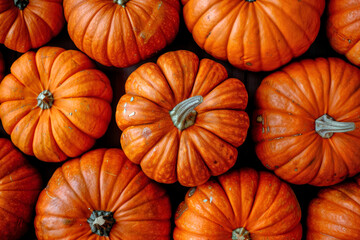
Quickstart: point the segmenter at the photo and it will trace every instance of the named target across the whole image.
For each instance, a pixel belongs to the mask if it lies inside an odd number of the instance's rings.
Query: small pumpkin
[[[305,60],[293,63],[265,78],[257,90],[255,97],[256,110],[254,111],[253,126],[253,137],[256,143],[256,153],[263,165],[272,170],[282,179],[295,184],[309,184],[319,186],[333,185],[360,172],[360,133],[359,129],[360,123],[360,110],[359,106],[360,92],[360,70],[338,58],[318,58],[314,60]]]
[[[360,239],[360,227],[359,223],[360,219],[360,176],[355,177],[355,178],[341,184],[322,189],[320,191],[317,197],[310,202],[308,210],[307,223],[307,240],[323,240],[327,239],[336,240],[351,240]]]
[[[86,54],[100,63],[107,66],[126,67],[136,64],[140,61],[148,58],[169,44],[173,41],[179,29],[179,19],[180,5],[179,0],[115,0],[111,1],[85,0],[64,0],[64,6],[65,16],[68,23],[68,31],[71,38],[77,47]]]
[[[0,214],[1,218],[0,225],[0,235],[2,240],[14,240],[18,239],[26,233],[32,224],[33,218],[34,207],[37,199],[42,187],[42,180],[38,171],[32,166],[28,162],[25,158],[12,144],[9,140],[0,137]]]
[[[98,240],[102,239],[121,240],[169,240],[171,227],[170,221],[171,213],[170,202],[165,190],[145,176],[139,167],[129,161],[120,149],[97,149],[89,152],[78,158],[66,162],[54,172],[45,189],[41,192],[36,206],[35,229],[38,240],[49,239],[53,240],[68,239],[89,239]]]
[[[0,51],[0,81],[3,79],[5,70],[4,61],[3,57]]]
[[[33,48],[38,48],[46,43],[60,32],[65,22],[63,11],[62,0],[53,0],[49,1],[39,0],[2,0],[0,4],[0,43],[4,44],[7,48],[20,52],[25,52]]]
[[[118,103],[116,111],[116,121],[119,127],[123,131],[121,137],[121,146],[128,158],[133,162],[140,165],[145,174],[156,181],[164,183],[173,183],[178,181],[185,186],[193,186],[201,184],[207,181],[211,175],[219,175],[231,168],[237,160],[237,147],[244,143],[249,125],[249,119],[247,114],[244,110],[247,104],[248,96],[244,85],[240,80],[228,77],[226,70],[221,64],[208,59],[199,60],[194,53],[183,50],[166,53],[159,57],[156,63],[145,63],[134,71],[127,80],[125,86],[126,94],[122,96]]]
[[[67,158],[78,156],[92,147],[96,139],[102,136],[106,131],[111,118],[111,108],[112,90],[108,79],[105,74],[99,71],[86,55],[78,51],[52,47],[44,47],[35,52],[27,52],[14,62],[11,67],[11,73],[4,78],[0,85],[0,116],[4,129],[11,137],[12,142],[22,151],[29,155],[35,155],[39,160],[52,162],[63,161]]]
[[[266,172],[258,172],[252,169],[243,169],[239,170],[234,170],[209,181],[195,188],[190,189],[186,195],[184,200],[178,207],[175,217],[175,222],[176,226],[173,234],[174,240],[188,240],[192,239],[203,240],[222,240],[226,239],[239,240],[272,240],[285,239],[300,240],[302,236],[302,227],[300,222],[301,216],[301,210],[295,195],[289,185],[279,179],[273,174]]]
[[[359,32],[360,24],[360,0],[345,1],[339,0],[330,0],[328,6],[328,16],[326,28],[328,38],[330,43],[334,50],[341,54],[345,55],[349,61],[358,66],[360,66],[360,30]]]
[[[325,0],[303,0],[299,1],[289,0],[240,0],[182,0],[184,20],[188,29],[192,34],[195,41],[201,48],[214,57],[223,60],[228,60],[234,67],[252,71],[268,71],[273,70],[287,63],[293,58],[302,55],[310,46],[316,38],[320,28],[320,18],[324,10],[325,4]]]

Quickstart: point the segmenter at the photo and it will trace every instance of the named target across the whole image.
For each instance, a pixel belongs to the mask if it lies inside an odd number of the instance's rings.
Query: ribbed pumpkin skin
[[[353,176],[360,171],[360,133],[359,129],[360,123],[359,119],[360,111],[359,105],[360,91],[360,70],[340,59],[334,58],[318,58],[314,60],[305,60],[291,64],[281,70],[270,75],[263,80],[256,93],[255,100],[257,108],[254,112],[253,131],[253,137],[256,144],[256,153],[263,165],[272,170],[280,177],[289,182],[297,184],[309,184],[319,186],[332,185],[341,181],[347,177]],[[355,130],[344,133],[335,133],[328,139],[321,137],[315,130],[315,120],[326,114],[339,122],[355,122]]]
[[[308,211],[307,224],[307,240],[351,240],[360,239],[360,178],[358,175],[357,177],[348,182],[329,187],[321,190],[316,198],[311,201]]]
[[[175,221],[176,227],[173,235],[175,240],[209,240],[217,240],[232,239],[232,231],[240,227],[244,228],[250,232],[251,240],[300,240],[302,235],[302,228],[300,223],[301,215],[301,210],[295,195],[290,187],[271,173],[263,172],[258,172],[252,169],[243,169],[241,170],[234,170],[218,177],[217,180],[212,179],[204,184],[189,190],[185,197],[185,200],[178,207],[175,217]]]
[[[199,46],[214,57],[223,60],[228,60],[234,67],[252,71],[266,71],[273,70],[287,63],[293,58],[301,55],[308,49],[315,39],[318,33],[320,26],[320,17],[324,10],[325,4],[325,0],[303,0],[299,1],[289,0],[259,0],[252,2],[244,0],[181,0],[184,5],[183,12],[185,22],[194,39]]]
[[[32,223],[34,208],[37,199],[42,187],[42,182],[41,177],[37,170],[29,164],[22,154],[16,149],[9,140],[0,137],[0,214],[1,218],[0,225],[0,235],[2,240],[13,240],[18,239],[25,234]]]
[[[44,47],[35,52],[27,52],[14,62],[10,69],[11,73],[4,78],[0,85],[0,117],[5,131],[11,135],[11,140],[20,150],[29,155],[34,155],[42,161],[62,161],[69,157],[74,157],[78,156],[92,147],[96,139],[102,136],[106,131],[111,118],[111,110],[112,90],[108,79],[105,74],[95,69],[95,66],[86,55],[78,51],[61,49],[56,47]],[[52,93],[54,100],[52,107],[44,110],[38,106],[37,97],[43,90],[48,90]]]
[[[64,165],[55,171],[47,186],[41,193],[36,206],[35,229],[39,240],[75,239],[79,240],[96,239],[125,240],[165,240],[170,239],[170,224],[171,210],[169,198],[163,189],[144,175],[140,168],[129,161],[120,149],[99,149],[88,152],[80,158],[67,161]],[[92,233],[87,221],[93,210],[112,211],[116,222],[111,229],[109,237],[102,237]]]
[[[331,45],[334,49],[341,54],[345,55],[354,65],[360,66],[360,0],[350,0],[346,1],[338,0],[330,0],[328,6],[328,16],[326,29],[328,38]]]
[[[62,0],[53,0],[49,1],[41,0],[30,0],[27,6],[22,11],[14,4],[14,0],[2,0],[0,3],[0,43],[4,44],[7,48],[20,52],[25,52],[33,48],[38,48],[46,43],[60,32],[65,22],[63,11]]]
[[[5,70],[4,62],[3,57],[0,51],[0,81],[3,79]]]
[[[75,45],[93,59],[106,66],[127,67],[135,64],[142,60],[151,56],[173,41],[179,29],[179,19],[180,5],[179,0],[129,0],[124,7],[110,0],[64,0],[64,6],[65,16],[68,23],[68,32]]]
[[[127,80],[125,86],[126,93],[119,101],[116,112],[116,122],[122,131],[121,140],[122,148],[129,159],[133,162],[140,165],[145,174],[156,181],[164,183],[172,183],[177,181],[186,186],[195,186],[203,183],[208,180],[211,175],[219,175],[231,168],[235,164],[237,157],[237,149],[245,140],[249,126],[249,119],[247,114],[244,110],[247,104],[248,96],[244,85],[240,80],[228,77],[226,69],[220,64],[208,59],[199,60],[195,54],[188,51],[181,50],[166,53],[159,57],[156,63],[147,63],[141,66],[132,73]],[[183,130],[179,130],[173,123],[169,113],[176,105],[184,100],[197,95],[203,96],[203,102],[194,109],[197,113],[195,124]]]

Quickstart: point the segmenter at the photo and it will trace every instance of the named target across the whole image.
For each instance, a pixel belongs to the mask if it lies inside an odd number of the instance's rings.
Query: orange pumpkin
[[[358,176],[353,179],[345,183],[340,184],[323,189],[319,192],[317,197],[311,201],[308,209],[307,224],[307,240],[351,240],[360,239],[360,176]]]
[[[112,90],[108,79],[105,74],[95,69],[95,65],[85,55],[78,51],[61,49],[56,47],[44,47],[35,52],[27,52],[14,62],[11,67],[11,73],[4,78],[0,85],[0,117],[5,131],[11,135],[11,140],[20,150],[29,155],[34,155],[39,159],[45,161],[62,161],[68,157],[75,157],[90,149],[94,144],[96,139],[102,136],[106,131],[111,118],[111,108]]]
[[[179,29],[179,15],[180,7],[179,0],[118,0],[110,1],[88,0],[64,0],[64,8],[66,20],[68,21],[68,31],[71,38],[77,47],[93,59],[106,66],[127,67],[135,64],[142,60],[151,56],[173,41]]]
[[[360,130],[360,110],[359,106],[360,92],[360,70],[340,59],[334,58],[318,58],[314,60],[305,60],[291,64],[281,70],[270,75],[264,79],[257,90],[255,99],[257,108],[254,112],[253,131],[253,136],[256,143],[256,152],[263,165],[272,170],[281,178],[294,184],[309,184],[319,186],[332,185],[360,172]]]
[[[60,32],[65,22],[63,11],[62,0],[53,0],[49,1],[39,0],[2,0],[0,3],[0,43],[4,43],[7,48],[20,52],[25,52],[32,48],[38,48],[46,43]]]
[[[243,169],[229,172],[188,191],[184,201],[179,206],[176,213],[175,218],[174,240],[188,240],[192,239],[201,240],[222,240],[226,239],[239,240],[283,240],[287,239],[296,240],[300,240],[302,236],[302,227],[300,222],[301,216],[301,210],[295,195],[290,187],[271,173],[264,172],[260,172],[250,169]]]
[[[120,149],[96,149],[85,154],[80,158],[70,160],[57,169],[49,181],[47,186],[40,194],[36,207],[35,229],[38,240],[87,239],[98,240],[102,239],[121,240],[169,240],[171,227],[170,223],[171,211],[170,201],[165,190],[145,176],[139,167],[129,161]]]
[[[208,59],[199,60],[195,54],[188,51],[181,50],[166,53],[159,57],[156,63],[146,63],[135,70],[126,81],[125,88],[126,93],[118,102],[116,113],[116,122],[122,131],[121,140],[122,148],[129,159],[133,162],[140,165],[147,176],[159,182],[166,183],[173,183],[177,181],[186,186],[194,186],[206,182],[211,175],[219,175],[231,168],[237,160],[237,147],[243,143],[246,137],[249,124],[248,114],[244,111],[247,105],[248,97],[245,87],[240,80],[228,77],[226,69],[220,64]]]
[[[303,0],[299,1],[289,0],[241,0],[181,0],[184,5],[183,12],[185,22],[187,27],[192,34],[194,39],[199,46],[214,57],[223,60],[227,60],[236,67],[247,70],[254,71],[266,71],[273,70],[287,63],[293,58],[301,55],[308,49],[315,39],[319,31],[320,25],[320,16],[322,15],[325,5],[325,0]]]
[[[332,47],[339,53],[345,55],[354,65],[360,66],[360,17],[360,0],[342,1],[344,0],[330,0],[328,6],[328,16],[326,29],[328,38]]]
[[[18,239],[27,232],[27,231],[32,224],[34,207],[37,199],[42,187],[42,182],[41,177],[37,170],[29,164],[22,154],[15,148],[9,140],[0,137],[0,214],[1,218],[0,225],[0,235],[2,240],[13,240]]]

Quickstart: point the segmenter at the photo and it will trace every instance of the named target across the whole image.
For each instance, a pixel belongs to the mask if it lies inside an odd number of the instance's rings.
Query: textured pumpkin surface
[[[5,131],[11,135],[11,140],[20,150],[29,155],[34,155],[39,159],[45,161],[62,161],[69,157],[78,156],[93,146],[96,139],[102,136],[107,129],[111,116],[111,109],[110,102],[112,98],[112,90],[108,79],[105,74],[95,69],[95,65],[81,52],[73,50],[66,51],[60,48],[52,47],[44,47],[35,52],[27,52],[14,62],[11,67],[11,73],[4,78],[0,85],[0,117]],[[51,107],[46,109],[39,105],[39,98],[46,89],[50,92],[54,100]],[[42,103],[49,101],[45,99]]]
[[[240,80],[228,77],[226,69],[220,64],[208,59],[199,60],[197,56],[192,52],[180,50],[166,53],[159,57],[156,63],[147,63],[141,66],[132,73],[127,80],[125,86],[126,93],[119,101],[116,112],[116,122],[122,131],[121,140],[122,148],[129,159],[135,163],[140,165],[147,176],[159,182],[172,183],[177,181],[186,186],[193,186],[203,183],[208,180],[210,176],[222,174],[235,164],[237,157],[237,147],[244,143],[249,125],[248,115],[244,110],[247,104],[248,96],[245,87]],[[202,96],[203,100],[195,109],[197,114],[193,125],[181,130],[175,127],[169,113],[178,103],[195,96]]]
[[[280,180],[273,174],[265,172],[260,172],[250,169],[243,169],[241,170],[234,170],[209,181],[204,184],[189,190],[185,197],[185,201],[180,204],[175,215],[175,221],[176,227],[174,231],[174,240],[184,240],[188,239],[205,240],[243,239],[262,240],[300,240],[302,235],[302,228],[300,223],[301,215],[301,210],[295,195],[289,186]],[[240,235],[236,236],[233,231],[239,228],[243,228],[250,233],[250,239]]]
[[[320,25],[320,16],[322,15],[325,5],[325,0],[303,0],[299,1],[289,0],[240,0],[181,0],[184,5],[183,12],[185,22],[194,39],[199,46],[214,57],[223,60],[227,60],[236,67],[252,71],[266,71],[273,70],[287,63],[294,57],[301,55],[308,49],[315,39],[319,31]]]
[[[335,58],[318,58],[314,60],[305,60],[294,63],[270,75],[263,80],[256,93],[256,103],[257,109],[254,113],[253,130],[253,137],[256,143],[256,153],[264,166],[274,171],[279,176],[287,181],[297,184],[310,184],[319,186],[332,185],[341,181],[347,177],[352,176],[360,171],[360,133],[359,129],[360,123],[359,119],[360,111],[359,103],[360,93],[360,70],[342,60]],[[315,121],[325,114],[332,118],[340,124],[351,125],[355,128],[347,132],[334,132],[330,138],[323,138],[316,130]]]
[[[345,55],[349,60],[356,65],[360,66],[360,4],[360,0],[352,0],[348,1],[338,0],[330,0],[328,6],[328,18],[326,27],[327,33],[331,46],[338,52]]]
[[[64,0],[64,8],[66,20],[68,21],[68,31],[71,38],[78,48],[97,61],[106,66],[127,67],[149,57],[157,52],[173,41],[179,29],[179,17],[180,5],[179,0],[104,0]]]
[[[5,44],[6,47],[19,52],[25,52],[32,48],[38,48],[46,43],[60,32],[65,22],[63,11],[62,0],[50,0],[52,1],[44,0],[0,0],[0,43]]]
[[[71,239],[84,240],[93,239],[132,240],[159,240],[170,239],[170,223],[171,211],[170,202],[165,190],[145,176],[139,167],[129,161],[120,149],[99,149],[88,152],[80,158],[67,161],[63,166],[57,169],[49,181],[47,186],[41,193],[36,206],[35,229],[39,240],[49,239],[53,240],[62,239]],[[92,232],[88,220],[94,210],[112,212],[114,221],[108,237],[100,236]]]
[[[323,189],[319,192],[318,197],[312,200],[309,206],[307,221],[307,240],[351,240],[360,239],[360,176],[358,176],[350,181]]]
[[[32,223],[34,208],[37,199],[42,187],[41,177],[37,170],[29,164],[22,154],[15,148],[9,140],[0,137],[0,214],[1,218],[0,225],[0,235],[2,240],[13,240],[18,239],[25,234]]]
[[[5,70],[4,62],[3,57],[0,51],[0,81],[3,79]]]

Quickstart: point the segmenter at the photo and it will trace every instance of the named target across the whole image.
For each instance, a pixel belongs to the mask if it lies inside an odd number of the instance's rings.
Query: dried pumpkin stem
[[[236,228],[238,229],[233,230],[232,235],[232,240],[251,240],[250,234],[251,233],[244,228],[242,227],[240,228]]]
[[[39,94],[37,98],[37,106],[44,110],[45,109],[50,109],[53,104],[54,99],[53,96],[50,91],[46,90],[45,90]]]
[[[87,220],[90,226],[92,232],[100,236],[103,236],[108,237],[110,233],[111,229],[113,225],[116,221],[113,217],[113,213],[112,212],[104,211],[100,211],[94,210],[91,215]]]
[[[122,6],[123,7],[125,7],[127,2],[130,0],[113,0],[113,2]]]
[[[200,104],[201,104],[203,100],[202,96],[198,95],[187,99],[183,101],[178,104],[170,111],[170,115],[172,120],[174,124],[179,130],[183,130],[193,125],[195,122],[196,117],[197,113],[194,109]]]
[[[257,0],[244,0],[247,2],[255,2]]]
[[[355,123],[353,122],[338,122],[326,114],[324,114],[324,115],[315,120],[315,130],[321,137],[326,138],[331,138],[334,133],[340,133],[347,132],[355,130]]]
[[[15,6],[19,8],[20,10],[24,10],[29,3],[29,0],[14,0],[14,2]]]

